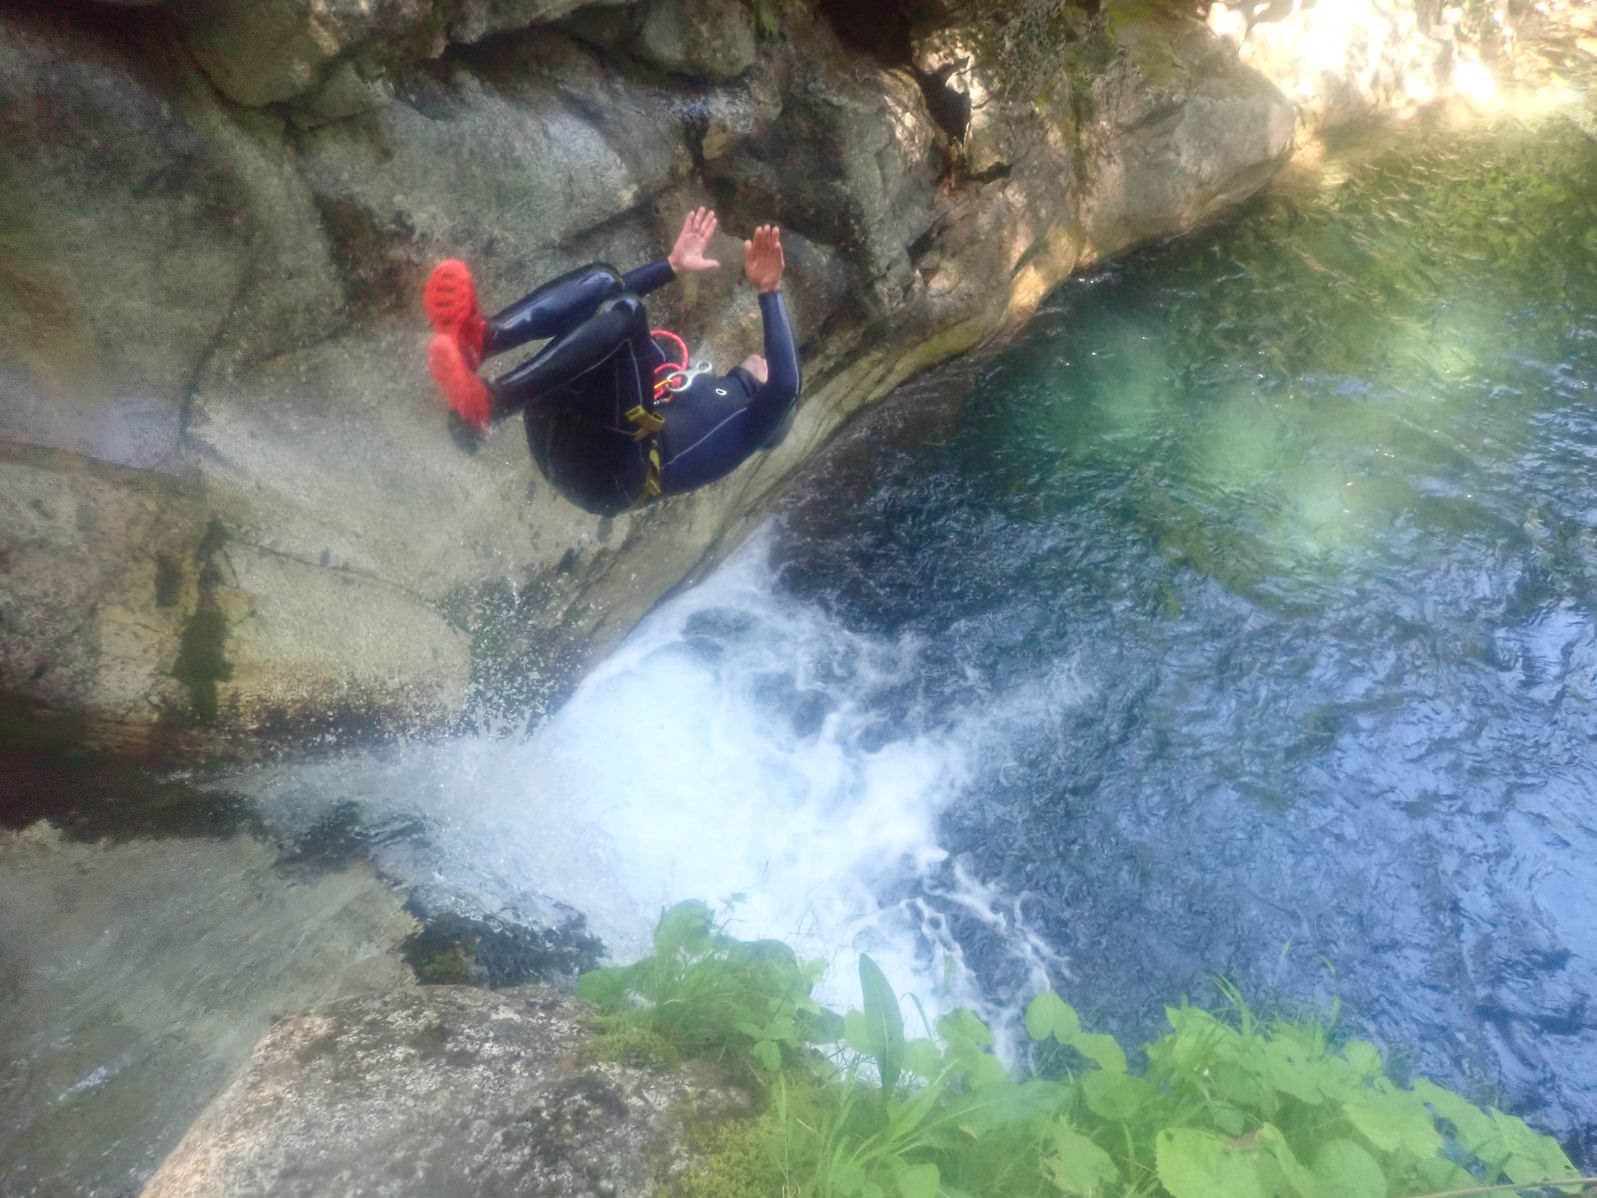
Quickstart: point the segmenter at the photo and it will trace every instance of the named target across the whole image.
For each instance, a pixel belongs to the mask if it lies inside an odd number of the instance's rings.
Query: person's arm
[[[767,378],[756,390],[749,404],[750,414],[757,429],[755,437],[761,444],[784,416],[800,392],[802,383],[799,361],[787,312],[780,289],[785,263],[778,226],[768,225],[756,228],[752,239],[745,243],[745,274],[757,292],[763,325]]]
[[[708,245],[717,228],[717,218],[712,210],[700,206],[688,213],[674,245],[666,259],[652,262],[628,272],[622,279],[626,289],[641,297],[659,289],[684,274],[713,270],[719,267],[719,261],[705,256]]]
[[[801,369],[789,319],[781,291],[777,288],[760,294],[758,299],[764,331],[764,353],[768,372],[766,381],[757,389],[750,406],[757,408],[774,405],[784,410],[799,395],[802,385]]]
[[[645,296],[674,281],[678,277],[669,259],[660,259],[645,264],[626,273],[622,279],[625,289],[641,297]]]

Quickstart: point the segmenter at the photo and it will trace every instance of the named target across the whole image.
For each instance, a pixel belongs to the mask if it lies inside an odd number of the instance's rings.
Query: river
[[[1578,1162],[1597,1165],[1597,272],[1597,139],[1558,116],[1452,128],[1436,120],[1342,140],[1314,170],[1296,169],[1231,220],[1066,284],[1005,354],[915,383],[850,426],[733,559],[662,605],[536,732],[371,749],[186,781],[291,870],[325,840],[426,912],[513,930],[582,920],[618,957],[637,952],[662,904],[706,898],[740,935],[780,936],[835,964],[825,995],[848,1003],[855,954],[867,950],[928,1007],[974,1006],[1002,1026],[1037,988],[1052,984],[1100,1027],[1135,1041],[1157,1032],[1166,1002],[1217,1000],[1216,978],[1234,980],[1259,1010],[1338,1012],[1341,1028],[1376,1039],[1400,1074],[1423,1073],[1557,1133]],[[0,1084],[17,1102],[88,1102],[138,1066],[46,1087],[23,1085],[97,1008],[40,1016]],[[56,1153],[35,1175],[91,1177],[40,1131],[58,1117],[32,1110],[13,1150]],[[0,1165],[0,1192],[45,1191]],[[0,1002],[39,1003],[26,982]]]

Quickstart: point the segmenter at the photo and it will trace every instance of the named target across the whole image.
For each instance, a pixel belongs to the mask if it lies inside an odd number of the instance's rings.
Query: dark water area
[[[1558,1132],[1577,1159],[1597,1166],[1597,280],[1597,142],[1567,121],[1444,135],[1423,128],[1338,150],[1326,177],[1289,179],[1230,223],[1067,285],[930,441],[908,395],[855,426],[787,517],[773,556],[782,591],[859,633],[921,641],[920,669],[877,698],[881,726],[938,728],[940,714],[1002,703],[1020,687],[1051,693],[942,817],[942,843],[955,865],[1014,895],[1026,920],[1069,964],[1055,985],[1112,1030],[1136,1039],[1159,1031],[1163,1005],[1186,993],[1213,1000],[1216,974],[1235,980],[1256,1004],[1325,1010],[1339,1000],[1348,1026],[1374,1036],[1397,1061]],[[1021,986],[987,927],[945,901],[940,912],[992,991]]]

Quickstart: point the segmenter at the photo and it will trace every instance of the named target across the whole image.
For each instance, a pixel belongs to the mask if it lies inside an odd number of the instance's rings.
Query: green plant
[[[946,1014],[924,1038],[906,1038],[898,998],[872,958],[859,960],[864,1009],[838,1020],[809,997],[819,971],[772,942],[741,943],[715,928],[707,907],[693,902],[666,912],[656,933],[653,958],[584,976],[578,990],[598,1004],[609,1027],[647,1027],[687,1052],[714,1056],[760,1082],[766,1109],[721,1139],[676,1191],[691,1194],[697,1177],[707,1192],[803,1198],[1028,1198],[1043,1195],[1132,1198],[1402,1198],[1507,1183],[1512,1187],[1575,1192],[1576,1170],[1556,1143],[1511,1115],[1476,1106],[1426,1079],[1404,1088],[1387,1077],[1377,1048],[1358,1039],[1336,1046],[1325,1026],[1314,1021],[1260,1021],[1231,990],[1232,1012],[1222,1016],[1187,1005],[1166,1010],[1171,1032],[1144,1046],[1138,1072],[1114,1037],[1084,1029],[1075,1009],[1051,991],[1035,997],[1024,1016],[1035,1064],[1024,1077],[1013,1077],[994,1054],[991,1031],[968,1010]]]
[[[719,932],[707,905],[688,901],[663,914],[653,937],[653,954],[630,966],[600,969],[581,976],[577,992],[601,1010],[601,1034],[616,1035],[626,1028],[646,1028],[688,1055],[706,1057],[768,1075],[778,1071],[786,1055],[829,1034],[826,1029],[842,1023],[822,1010],[810,993],[823,968],[819,964],[801,965],[787,945],[774,941],[743,942]]]

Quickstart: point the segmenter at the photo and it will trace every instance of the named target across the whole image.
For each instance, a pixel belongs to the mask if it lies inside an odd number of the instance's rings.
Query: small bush
[[[680,1192],[790,1198],[1028,1198],[1043,1195],[1197,1198],[1358,1198],[1432,1194],[1501,1182],[1548,1190],[1547,1179],[1575,1179],[1576,1170],[1556,1142],[1497,1109],[1483,1109],[1425,1079],[1405,1088],[1388,1079],[1377,1048],[1357,1039],[1335,1048],[1324,1026],[1312,1022],[1258,1021],[1235,996],[1229,1018],[1186,1005],[1166,1009],[1171,1032],[1144,1046],[1138,1072],[1114,1037],[1084,1029],[1074,1008],[1050,991],[1036,997],[1025,1012],[1034,1065],[1017,1078],[993,1055],[990,1029],[966,1010],[939,1019],[935,1037],[906,1038],[897,997],[868,955],[859,960],[865,1009],[840,1018],[815,1004],[810,992],[821,970],[775,942],[742,943],[718,930],[704,904],[690,902],[663,915],[649,959],[583,976],[578,991],[598,1005],[606,1034],[643,1033],[669,1041],[685,1054],[709,1056],[759,1082],[766,1099],[763,1113],[723,1130],[679,1186]]]

